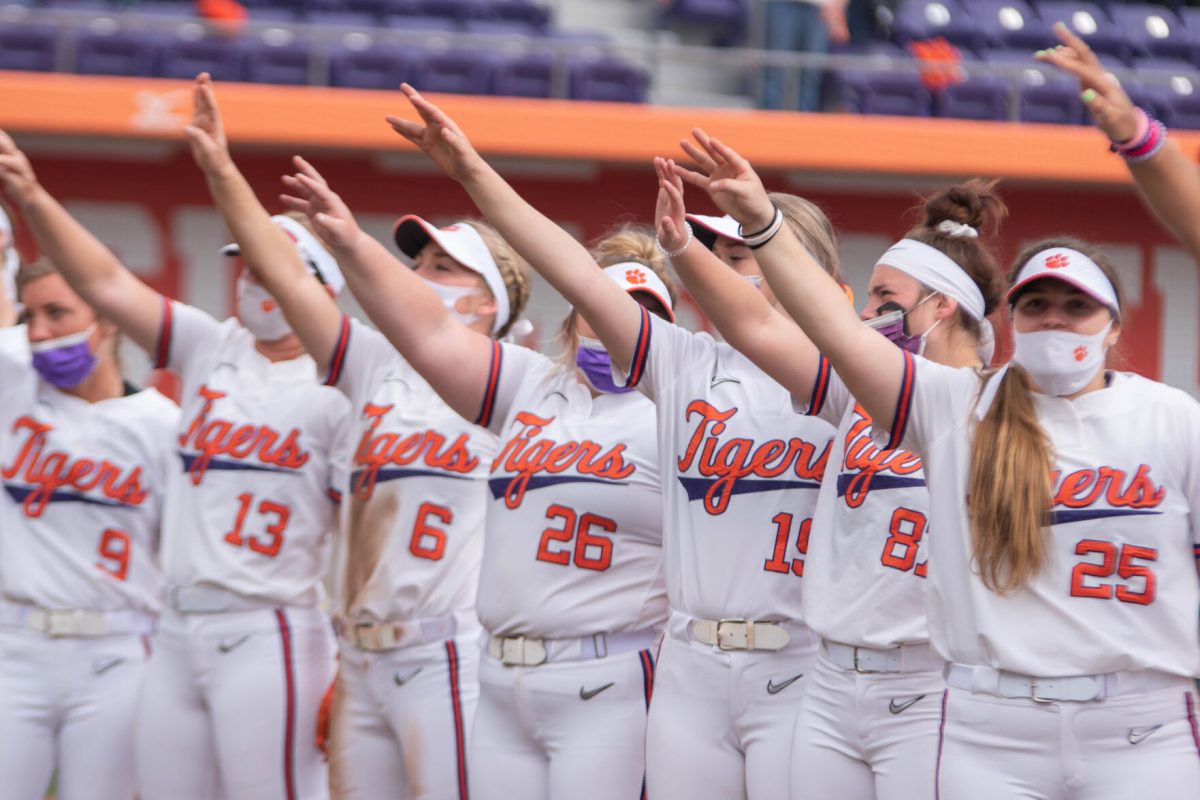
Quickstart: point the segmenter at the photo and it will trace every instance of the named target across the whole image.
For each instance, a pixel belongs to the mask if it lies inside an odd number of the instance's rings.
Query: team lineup
[[[0,188],[41,256],[22,264],[3,213],[0,312],[0,783],[14,800],[41,800],[53,778],[59,800],[319,798],[673,800],[1197,798],[1200,778],[1200,404],[1182,390],[1105,366],[1126,322],[1118,270],[1100,248],[1067,235],[1031,244],[1007,266],[992,251],[1007,212],[993,180],[970,179],[926,197],[917,226],[879,255],[859,309],[841,276],[835,228],[816,204],[767,189],[744,157],[699,128],[680,144],[687,164],[656,158],[653,226],[621,225],[587,248],[522,198],[471,146],[466,131],[406,83],[407,114],[386,121],[470,197],[481,217],[438,227],[412,213],[395,221],[393,251],[369,236],[315,166],[297,155],[272,216],[233,162],[210,78],[197,76],[187,144],[234,241],[221,251],[237,261],[236,316],[224,321],[149,288],[39,183],[32,162],[0,131]],[[1160,124],[1131,103],[1082,41],[1060,28],[1063,46],[1037,56],[1080,80],[1094,119],[1165,226],[1182,241],[1200,236],[1200,177]],[[568,303],[554,358],[515,343],[531,292],[530,267]],[[179,378],[179,403],[125,381],[116,349],[122,335]],[[676,325],[677,279],[721,338]],[[993,365],[999,316],[1008,318],[1015,346],[1010,362]],[[704,194],[725,216],[688,214],[685,193]],[[336,299],[349,291],[373,325],[345,315]]]

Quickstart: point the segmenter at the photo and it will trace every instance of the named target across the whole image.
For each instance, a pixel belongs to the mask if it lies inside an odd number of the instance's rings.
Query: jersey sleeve
[[[817,374],[811,394],[804,398],[792,396],[793,409],[799,414],[816,417],[837,428],[846,410],[855,401],[845,384],[832,369],[830,364],[824,356],[820,356]]]
[[[710,369],[716,350],[716,343],[710,335],[690,332],[641,308],[641,323],[631,362],[626,368],[614,361],[612,365],[613,376],[618,385],[636,388],[652,400],[656,400],[683,376],[693,374],[700,369]]]
[[[877,446],[885,450],[905,449],[924,454],[929,444],[969,423],[969,417],[979,394],[980,378],[975,369],[942,365],[903,351],[904,365],[901,385],[896,398],[892,426],[888,429],[875,427],[872,436]]]
[[[492,352],[488,377],[478,416],[473,422],[499,435],[513,411],[514,405],[526,388],[544,380],[557,367],[551,359],[526,347],[510,343],[492,342]]]
[[[19,370],[24,371],[31,369],[31,356],[29,348],[27,330],[25,325],[8,326],[0,329],[0,392],[3,392],[3,387],[17,382],[8,377]]]
[[[202,310],[162,296],[163,310],[159,333],[154,350],[151,354],[154,369],[166,369],[185,376],[201,354],[211,354],[216,339],[221,336],[221,329],[223,324]]]
[[[324,385],[335,387],[344,393],[353,403],[357,403],[373,387],[369,386],[378,367],[399,358],[398,353],[385,336],[359,321],[343,315],[339,334],[335,343],[328,371],[323,380]]]

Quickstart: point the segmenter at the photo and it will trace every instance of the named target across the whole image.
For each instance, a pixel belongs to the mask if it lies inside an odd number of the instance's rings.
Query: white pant
[[[1200,795],[1200,746],[1195,693],[1190,681],[1181,678],[1179,687],[1132,695],[1117,696],[1098,701],[1037,703],[1028,699],[1008,699],[949,687],[943,699],[944,732],[938,762],[938,797],[942,800],[1123,800],[1137,797],[1158,800],[1196,800]]]
[[[148,650],[143,636],[119,635],[91,638],[50,638],[37,631],[0,626],[0,794],[7,800],[42,800],[56,767],[58,800],[129,800],[134,794],[134,715]]]
[[[329,619],[317,609],[284,608],[186,615],[164,610],[154,642],[137,719],[137,779],[141,800],[206,800],[213,797],[234,800],[322,800],[328,796],[326,765],[315,743],[317,708],[335,674],[336,650]]]
[[[934,800],[936,760],[945,679],[941,669],[911,672],[866,674],[840,668],[819,654],[806,690],[803,706],[796,723],[791,772],[791,796],[797,800],[833,798],[852,800]]]
[[[456,638],[381,652],[366,652],[344,643],[331,713],[330,766],[331,792],[334,798],[418,800],[466,800],[466,743],[478,698],[478,636],[465,634]]]
[[[817,650],[813,640],[793,641],[780,651],[720,651],[708,645],[667,635],[663,643],[647,731],[647,789],[652,800],[692,800],[699,798],[786,800],[793,731]]]
[[[471,800],[633,800],[644,795],[646,714],[654,681],[654,659],[649,649],[608,655],[603,658],[549,662],[533,667],[505,666],[489,654],[483,654],[480,672],[481,698],[471,739]]]

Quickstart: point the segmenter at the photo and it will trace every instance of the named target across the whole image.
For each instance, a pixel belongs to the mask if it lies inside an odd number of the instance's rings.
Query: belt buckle
[[[46,609],[42,610],[43,622],[42,628],[45,635],[52,638],[58,638],[70,635],[75,627],[71,624],[76,614],[75,610],[69,609]]]
[[[716,645],[720,651],[745,650],[751,649],[752,639],[749,620],[744,619],[728,619],[718,619],[716,629]],[[722,635],[723,627],[729,625],[742,625],[741,642],[732,642],[727,645]],[[736,634],[730,633],[731,638]]]
[[[1030,682],[1031,698],[1035,703],[1044,704],[1053,704],[1056,700],[1044,698],[1038,696],[1038,681],[1036,677],[1031,677]]]
[[[868,669],[861,667],[859,655],[861,650],[857,646],[853,648],[853,659],[854,671],[859,674],[877,674],[879,670]]]
[[[500,658],[501,663],[505,666],[524,666],[524,661],[525,638],[523,635],[515,637],[501,637]]]

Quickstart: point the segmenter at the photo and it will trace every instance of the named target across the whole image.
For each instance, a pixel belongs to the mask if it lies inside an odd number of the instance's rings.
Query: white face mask
[[[1106,354],[1104,341],[1112,326],[1111,322],[1093,336],[1063,331],[1014,332],[1015,346],[1013,361],[1027,371],[1041,392],[1054,396],[1072,395],[1084,388],[1104,366]]]
[[[464,314],[456,309],[458,300],[464,297],[479,296],[490,296],[487,292],[471,286],[449,286],[421,277],[423,281],[437,292],[443,304],[452,317],[465,326],[469,326],[483,318],[482,315]]]
[[[241,276],[236,284],[236,311],[239,321],[259,340],[265,342],[279,341],[293,332],[276,301],[263,287]]]

